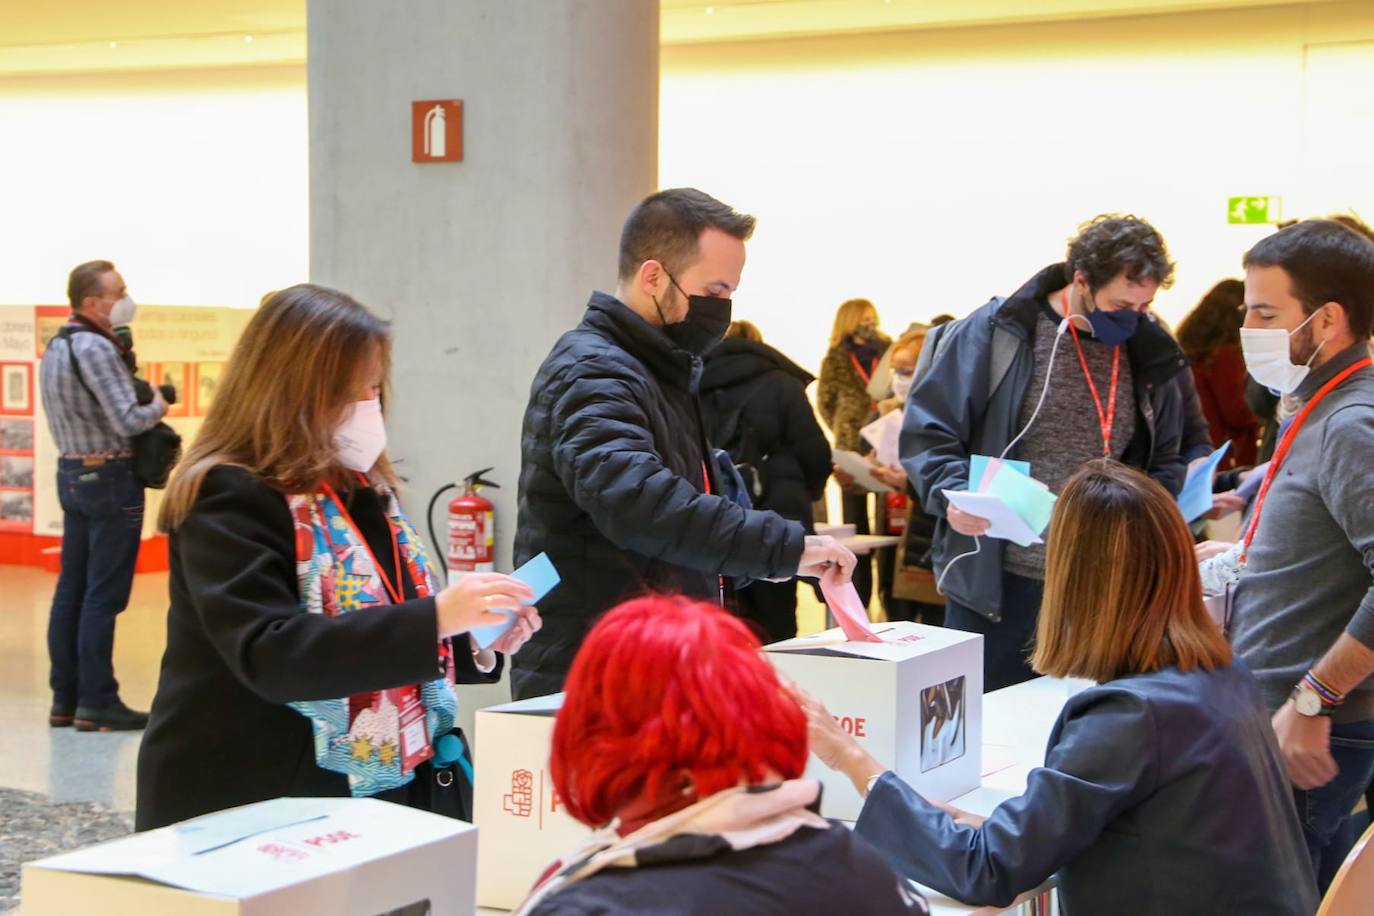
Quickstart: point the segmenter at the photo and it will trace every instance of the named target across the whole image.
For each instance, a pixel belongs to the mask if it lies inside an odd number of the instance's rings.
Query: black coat
[[[284,497],[244,469],[221,467],[209,471],[189,515],[170,536],[170,598],[166,647],[150,721],[140,748],[137,770],[136,829],[147,830],[225,808],[286,796],[317,797],[349,796],[347,776],[316,766],[311,721],[285,704],[289,702],[328,699],[420,683],[440,676],[435,599],[418,597],[408,572],[403,571],[404,603],[336,617],[302,611],[299,600],[294,523]],[[380,498],[375,491],[360,489],[344,498],[365,540],[379,558],[393,552]],[[453,653],[458,682],[488,682],[499,678],[501,664],[488,676],[477,672],[471,653],[460,644]],[[427,762],[410,784],[381,797],[402,803],[423,796]]]
[[[708,433],[713,443],[724,446],[722,425],[738,419],[731,453],[736,463],[757,461],[762,493],[754,499],[754,505],[802,522],[809,532],[813,526],[813,502],[821,497],[832,470],[831,448],[807,398],[806,388],[815,378],[775,349],[761,342],[732,338],[723,341],[705,357],[700,390]]]
[[[563,583],[539,603],[544,626],[513,660],[513,667],[559,678],[566,674],[583,637],[598,616],[622,600],[653,590],[715,600],[721,575],[754,578],[787,577],[796,572],[804,544],[804,527],[771,512],[747,511],[725,498],[704,493],[708,458],[698,400],[701,360],[675,347],[666,336],[609,294],[593,293],[582,323],[558,341],[534,378],[523,425],[516,563],[547,551]]]

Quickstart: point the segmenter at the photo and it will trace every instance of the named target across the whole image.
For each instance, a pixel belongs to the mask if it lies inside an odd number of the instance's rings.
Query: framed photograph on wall
[[[32,454],[34,447],[34,431],[33,420],[29,418],[0,418],[0,453],[16,452],[28,454]]]
[[[224,364],[220,362],[201,362],[195,364],[196,374],[194,415],[205,416],[214,400],[223,371]]]
[[[194,395],[190,388],[191,364],[183,362],[149,363],[145,368],[149,382],[155,385],[171,384],[176,390],[178,403],[170,405],[166,415],[170,417],[188,417],[191,413],[191,399]]]
[[[0,363],[0,413],[15,415],[31,415],[33,411],[33,395],[32,391],[33,367],[31,363]]]
[[[34,467],[34,458],[30,456],[0,456],[0,488],[12,488],[31,489],[33,485]]]
[[[33,495],[31,490],[0,490],[0,530],[21,531],[31,531],[33,526]]]

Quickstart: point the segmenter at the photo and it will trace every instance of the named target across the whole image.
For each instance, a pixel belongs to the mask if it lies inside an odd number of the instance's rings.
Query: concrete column
[[[521,419],[535,370],[559,334],[577,324],[591,289],[614,289],[620,223],[634,204],[657,187],[659,3],[645,0],[309,0],[308,25],[311,280],[344,290],[393,321],[395,344],[389,430],[391,455],[408,481],[407,509],[420,527],[428,496],[442,484],[488,466],[503,489],[486,492],[498,508],[498,569],[509,570],[515,520]],[[463,100],[463,162],[419,165],[411,161],[411,101],[454,98]]]

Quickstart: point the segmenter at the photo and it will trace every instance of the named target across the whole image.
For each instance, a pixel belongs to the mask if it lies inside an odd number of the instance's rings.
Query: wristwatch
[[[1321,696],[1304,681],[1299,683],[1293,690],[1290,697],[1294,702],[1296,712],[1305,717],[1329,716],[1334,712],[1335,707],[1324,704]]]

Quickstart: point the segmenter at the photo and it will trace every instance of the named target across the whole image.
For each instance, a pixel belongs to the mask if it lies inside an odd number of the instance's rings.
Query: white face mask
[[[125,295],[114,303],[109,316],[109,320],[112,327],[121,327],[129,324],[134,320],[137,307],[131,296]]]
[[[913,381],[913,374],[900,373],[894,372],[892,382],[894,396],[903,402],[907,400]]]
[[[1318,315],[1319,309],[1292,331],[1276,328],[1241,328],[1242,351],[1248,372],[1259,383],[1280,394],[1291,393],[1297,389],[1310,372],[1311,363],[1325,342],[1318,346],[1304,365],[1296,365],[1291,360],[1290,339]]]
[[[355,402],[349,406],[335,433],[334,442],[339,462],[346,468],[366,473],[371,470],[386,447],[387,437],[379,398]]]

